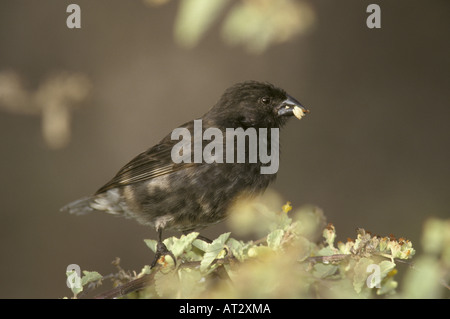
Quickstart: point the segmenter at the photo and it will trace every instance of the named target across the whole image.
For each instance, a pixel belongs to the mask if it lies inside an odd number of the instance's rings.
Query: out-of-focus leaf
[[[310,205],[306,205],[295,211],[293,219],[297,222],[296,224],[297,232],[301,235],[305,237],[314,242],[318,240],[322,236],[322,231],[326,225],[326,219],[322,210],[315,206]],[[332,239],[334,241],[335,233]],[[326,241],[329,238],[325,237]]]
[[[279,194],[268,189],[263,196],[261,196],[250,198],[243,198],[237,201],[232,207],[227,221],[234,234],[243,235],[255,234],[259,238],[265,236],[268,232],[278,228],[283,229],[291,220],[286,213],[282,212],[278,213],[283,202]]]
[[[420,256],[415,262],[414,268],[409,271],[405,276],[403,283],[404,292],[403,297],[413,299],[428,298],[433,299],[440,298],[444,288],[441,284],[441,270],[438,263],[434,258],[426,256]]]
[[[196,269],[184,268],[178,269],[179,285],[180,285],[179,292],[180,290],[179,297],[182,298],[189,298],[193,296],[197,296],[206,289],[205,284],[206,281],[201,272]]]
[[[441,252],[445,244],[450,245],[450,219],[447,223],[443,221],[436,218],[430,218],[425,222],[424,229],[422,237],[422,245],[425,252],[433,254],[437,254]]]
[[[257,246],[251,247],[248,251],[248,256],[251,258],[263,258],[274,254],[273,250],[270,248],[269,247],[260,245],[261,246]]]
[[[160,6],[165,4],[171,0],[143,0],[145,4],[146,4],[150,6]]]
[[[399,282],[395,281],[394,277],[388,277],[387,279],[382,282],[381,289],[380,287],[377,291],[377,295],[382,295],[389,294],[394,292],[398,285],[398,283]]]
[[[62,72],[53,74],[44,81],[42,81],[38,89],[33,92],[25,89],[18,75],[14,72],[5,71],[0,73],[0,107],[12,112],[22,114],[39,114],[42,118],[42,133],[47,145],[51,148],[56,149],[61,148],[67,145],[70,139],[70,110],[75,107],[78,102],[80,102],[86,98],[91,88],[91,82],[84,74],[70,74],[66,72]]]
[[[310,256],[311,250],[311,249],[313,245],[308,239],[302,236],[301,236],[296,239],[294,248],[295,246],[298,261],[303,261]]]
[[[369,275],[371,274],[367,272],[369,265],[374,264],[374,260],[367,258],[361,258],[356,264],[354,268],[353,285],[354,288],[357,293],[360,293],[363,287],[366,286],[366,282]]]
[[[159,271],[155,274],[155,289],[159,297],[166,298],[171,298],[175,297],[178,290],[179,284],[179,280],[177,275],[177,271],[173,270],[168,273],[164,273]]]
[[[286,41],[290,39],[295,35],[304,31],[313,23],[314,19],[313,11],[307,3],[289,0],[258,0],[256,1],[243,1],[233,7],[226,19],[223,26],[222,33],[225,40],[232,45],[239,44],[243,44],[248,51],[252,53],[261,53],[270,45]]]
[[[196,45],[207,30],[216,19],[229,0],[181,0],[179,5],[178,12],[175,23],[175,29],[174,31],[175,39],[179,44],[190,48]]]

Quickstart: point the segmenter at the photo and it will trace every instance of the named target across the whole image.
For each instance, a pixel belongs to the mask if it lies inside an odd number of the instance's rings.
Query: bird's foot
[[[168,262],[166,260],[166,256],[168,256],[172,258],[175,266],[176,266],[176,259],[172,252],[168,250],[164,243],[160,241],[157,244],[157,248],[156,250],[154,259],[151,265],[151,269],[155,267],[157,263],[164,265]]]

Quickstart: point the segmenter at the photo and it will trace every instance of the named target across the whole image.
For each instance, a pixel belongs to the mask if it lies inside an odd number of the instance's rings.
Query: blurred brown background
[[[355,236],[355,228],[361,227],[381,235],[393,234],[411,239],[420,254],[420,235],[423,222],[428,216],[448,217],[450,204],[450,109],[449,104],[450,72],[450,1],[404,1],[334,1],[330,0],[298,1],[309,12],[310,24],[284,42],[271,45],[258,53],[250,52],[242,45],[230,46],[221,36],[222,24],[234,2],[228,3],[197,44],[191,48],[180,46],[174,37],[174,24],[180,9],[179,2],[173,0],[161,6],[153,6],[143,1],[97,0],[60,1],[4,0],[0,2],[0,73],[3,77],[3,91],[20,87],[27,92],[37,92],[54,74],[78,74],[81,78],[81,95],[70,100],[70,135],[65,142],[48,142],[42,132],[45,120],[40,111],[26,110],[27,100],[14,110],[6,99],[0,100],[1,181],[0,188],[0,298],[58,298],[72,295],[64,282],[66,266],[75,262],[84,270],[95,270],[107,275],[115,270],[110,263],[117,255],[122,259],[122,268],[139,270],[153,258],[142,239],[155,237],[155,232],[132,221],[101,214],[78,217],[59,213],[59,208],[73,200],[92,193],[112,177],[123,164],[157,142],[179,124],[203,114],[215,103],[225,88],[236,82],[251,79],[271,82],[283,88],[311,110],[311,114],[301,121],[291,120],[282,133],[281,167],[274,188],[295,207],[312,203],[322,208],[329,221],[335,224],[340,241]],[[366,8],[372,2],[381,6],[382,29],[368,29]],[[81,29],[68,29],[66,8],[71,2],[81,6]],[[226,230],[226,222],[201,233],[212,238]],[[43,106],[47,100],[45,94],[38,99]],[[14,74],[21,78],[14,83]]]

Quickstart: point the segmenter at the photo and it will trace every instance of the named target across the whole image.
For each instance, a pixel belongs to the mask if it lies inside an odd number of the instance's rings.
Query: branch
[[[138,278],[132,280],[124,284],[105,292],[98,295],[93,298],[96,299],[110,299],[122,297],[126,296],[127,294],[141,290],[148,286],[154,284],[154,277],[157,272],[161,266],[160,264],[156,264],[151,273]],[[223,265],[238,260],[233,256],[227,256],[223,258],[215,259],[211,264]],[[200,266],[200,261],[183,262],[178,268],[194,268]]]

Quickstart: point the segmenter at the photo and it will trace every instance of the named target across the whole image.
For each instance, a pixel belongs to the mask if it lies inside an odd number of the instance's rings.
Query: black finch
[[[216,160],[212,162],[203,158],[202,162],[195,161],[193,155],[191,161],[174,161],[172,150],[181,139],[173,139],[171,132],[159,143],[137,156],[128,163],[108,182],[93,195],[73,202],[62,208],[62,211],[78,214],[100,211],[135,219],[140,223],[154,227],[159,234],[159,250],[162,254],[164,250],[160,235],[165,228],[187,233],[221,221],[226,217],[228,209],[239,196],[260,194],[276,177],[276,171],[271,174],[262,174],[261,168],[269,164],[249,160],[248,145],[245,150],[245,161],[227,161],[226,147],[222,153],[215,149]],[[235,84],[227,89],[214,106],[201,117],[201,136],[203,149],[209,142],[202,135],[209,128],[220,129],[225,140],[227,129],[267,129],[267,152],[270,153],[273,142],[271,138],[271,130],[281,128],[290,117],[294,116],[300,119],[308,111],[296,100],[281,89],[270,84],[252,81]],[[193,137],[189,151],[195,152],[194,145],[198,139],[194,129],[196,124],[193,119],[178,128],[187,129]],[[233,140],[233,157],[235,160],[239,150]],[[244,144],[250,144],[248,135]]]

